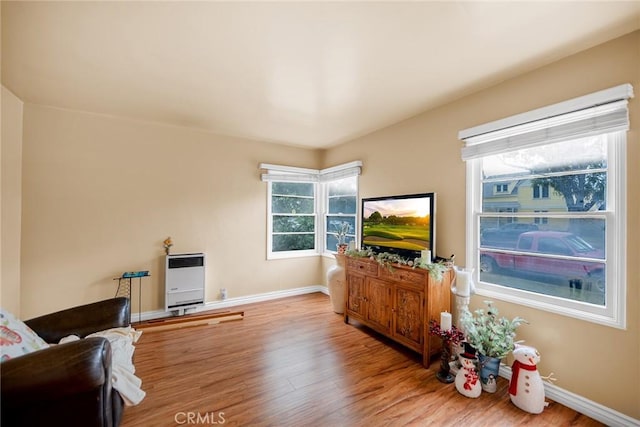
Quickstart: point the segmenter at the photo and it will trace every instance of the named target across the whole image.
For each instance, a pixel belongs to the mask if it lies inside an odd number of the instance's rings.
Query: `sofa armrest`
[[[92,333],[116,327],[124,327],[130,325],[130,300],[125,297],[120,297],[79,306],[24,321],[32,329],[45,341],[51,343],[57,343],[60,339],[69,335],[76,335],[82,338]]]
[[[97,337],[54,346],[5,361],[1,364],[0,382],[3,413],[12,408],[34,405],[37,401],[59,400],[71,395],[86,393],[101,389],[105,385],[110,391],[111,363],[111,349],[108,339]]]

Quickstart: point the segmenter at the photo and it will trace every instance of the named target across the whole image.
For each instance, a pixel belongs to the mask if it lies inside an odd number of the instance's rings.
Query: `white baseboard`
[[[544,381],[545,394],[548,398],[605,424],[611,426],[640,427],[640,421],[576,394]],[[209,302],[203,306],[188,312],[195,313],[208,310],[225,308],[252,303],[317,292],[328,294],[327,286],[316,285],[304,287],[264,293]],[[141,320],[149,320],[173,316],[172,313],[158,310],[142,313]],[[505,365],[500,366],[500,376],[510,381],[511,375],[511,368]],[[138,316],[132,315],[133,320]]]
[[[204,311],[227,308],[240,305],[265,301],[316,292],[320,292],[328,295],[328,290],[326,286],[318,285],[304,287],[264,293],[215,301],[207,302],[203,306],[187,310],[185,314],[194,313],[198,313]],[[163,310],[156,310],[144,312],[139,317],[137,313],[132,313],[132,320],[135,321],[139,319],[144,321],[174,316],[172,312],[167,312]]]
[[[543,382],[545,390],[545,396],[554,401],[601,422],[609,426],[623,426],[627,427],[636,426],[640,426],[640,420],[635,419],[598,403],[547,382]],[[501,365],[499,373],[501,377],[505,378],[510,381],[512,373],[511,368],[505,365]]]

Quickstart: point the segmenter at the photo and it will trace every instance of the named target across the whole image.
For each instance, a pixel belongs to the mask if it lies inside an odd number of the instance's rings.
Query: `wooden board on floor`
[[[240,320],[244,318],[244,311],[225,311],[223,312],[217,312],[201,313],[167,318],[157,319],[140,323],[133,325],[136,329],[144,331],[156,331],[174,329],[189,327],[209,325],[235,320]]]

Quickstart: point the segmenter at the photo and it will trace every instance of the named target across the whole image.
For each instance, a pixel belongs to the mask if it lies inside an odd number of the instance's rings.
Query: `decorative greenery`
[[[460,331],[453,324],[451,330],[442,330],[439,324],[436,320],[432,319],[429,323],[429,334],[434,335],[440,337],[444,341],[448,343],[458,344],[460,342],[464,340],[464,333]]]
[[[516,317],[512,320],[502,317],[498,317],[499,312],[497,308],[493,306],[491,301],[484,301],[487,306],[487,310],[481,309],[474,310],[474,314],[467,311],[462,315],[461,323],[464,328],[467,342],[483,355],[501,359],[503,358],[514,349],[514,339],[516,335],[516,329],[522,324],[528,322],[520,317]]]
[[[348,255],[355,258],[369,258],[373,259],[374,255],[372,251],[364,249],[351,249],[346,252],[346,255]]]
[[[369,249],[354,249],[346,252],[346,255],[357,258],[368,258],[375,261],[383,267],[393,272],[393,265],[403,265],[414,268],[418,268],[428,270],[431,278],[437,281],[442,280],[444,272],[448,271],[450,267],[444,264],[438,263],[431,263],[426,260],[421,258],[409,259],[399,256],[399,255],[386,252],[375,253]]]
[[[432,263],[425,259],[421,258],[416,258],[414,262],[414,268],[419,268],[429,270],[430,275],[434,280],[439,281],[442,279],[444,273],[450,269],[451,267],[443,263],[438,262]]]

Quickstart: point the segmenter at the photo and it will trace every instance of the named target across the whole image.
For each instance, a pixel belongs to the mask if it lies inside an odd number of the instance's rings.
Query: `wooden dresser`
[[[453,274],[451,270],[445,272],[442,281],[435,281],[427,270],[395,265],[391,268],[381,266],[374,259],[346,257],[346,275],[344,320],[347,324],[351,318],[423,355],[423,366],[428,367],[432,356],[440,352],[442,345],[440,338],[429,335],[429,319],[440,321],[440,313],[444,311],[451,312],[451,297],[450,286]]]

